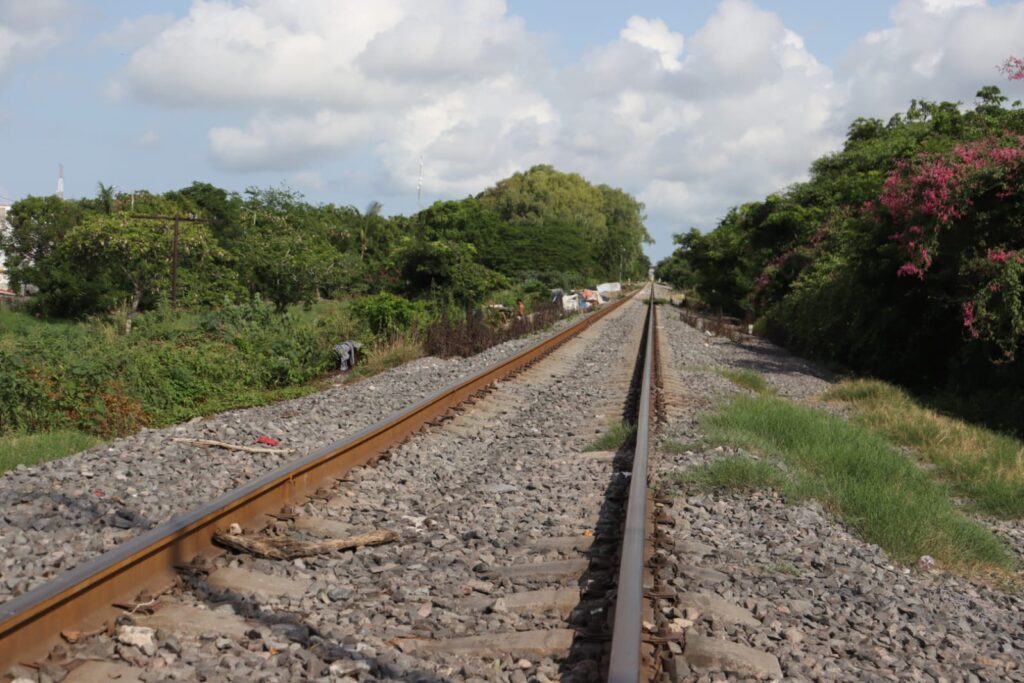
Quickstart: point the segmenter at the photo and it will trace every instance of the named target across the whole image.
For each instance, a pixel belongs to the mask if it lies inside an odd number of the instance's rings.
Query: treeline
[[[376,202],[365,208],[310,203],[288,189],[252,189],[238,195],[201,182],[168,194],[119,193],[101,184],[97,198],[74,201],[33,196],[16,203],[9,214],[11,228],[0,240],[14,286],[29,285],[37,292],[26,303],[33,315],[0,309],[0,434],[117,436],[231,408],[252,405],[307,393],[339,362],[333,346],[347,339],[362,342],[359,363],[346,378],[365,376],[427,353],[463,355],[552,321],[555,311],[530,306],[534,297],[547,303],[551,289],[645,275],[643,206],[625,192],[541,165],[502,181],[469,199],[437,203],[413,216],[384,216]],[[532,309],[529,319],[511,319],[508,312],[466,315],[483,302],[514,306],[519,297]],[[56,447],[46,457],[62,454]]]
[[[744,317],[774,339],[803,354],[908,385],[953,410],[1006,429],[1024,431],[1024,297],[1024,112],[1017,101],[1009,108],[998,87],[980,89],[973,109],[949,102],[913,102],[908,111],[887,121],[861,117],[851,124],[842,150],[816,160],[810,169],[810,179],[760,201],[736,207],[708,235],[695,230],[675,235],[676,251],[657,265],[657,276],[690,290],[708,310]]]
[[[507,178],[472,198],[438,203],[414,215],[385,217],[378,202],[361,211],[352,206],[309,203],[289,189],[250,189],[240,195],[203,183],[158,195],[143,191],[117,194],[101,184],[96,198],[68,202],[57,197],[30,197],[17,202],[8,214],[12,229],[0,239],[13,286],[30,285],[39,292],[32,300],[37,312],[54,317],[77,318],[123,310],[128,321],[140,310],[154,309],[173,298],[186,309],[207,309],[259,299],[272,302],[280,310],[319,299],[386,292],[462,311],[483,303],[491,293],[511,287],[540,294],[553,286],[573,287],[599,280],[640,277],[649,265],[641,244],[651,241],[643,223],[643,205],[625,192],[543,165]]]

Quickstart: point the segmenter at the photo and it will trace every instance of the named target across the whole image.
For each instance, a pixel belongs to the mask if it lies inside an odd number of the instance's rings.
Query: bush
[[[488,325],[482,315],[472,315],[462,320],[454,320],[445,315],[430,325],[426,330],[424,336],[424,347],[428,354],[443,357],[461,356],[465,357],[479,353],[488,348],[512,339],[544,329],[566,315],[560,305],[550,305],[534,301],[532,308],[533,312],[524,319],[515,316],[508,325]]]
[[[332,345],[356,335],[360,329],[340,307],[325,307],[321,315],[304,315],[296,311],[279,314],[264,304],[246,304],[199,316],[162,310],[140,315],[134,333],[124,337],[114,326],[100,321],[87,324],[44,324],[24,315],[0,337],[0,433],[72,429],[108,437],[131,433],[142,426],[168,424],[211,412],[261,402],[276,392],[304,385],[331,370],[335,361]]]
[[[381,337],[391,338],[410,327],[417,317],[417,308],[413,303],[403,297],[385,292],[358,300],[353,306],[354,313],[361,320],[366,323],[374,335]]]

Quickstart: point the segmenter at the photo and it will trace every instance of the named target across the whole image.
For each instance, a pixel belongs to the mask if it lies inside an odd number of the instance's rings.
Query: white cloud
[[[147,147],[152,147],[158,144],[160,140],[159,134],[156,131],[150,130],[145,132],[138,137],[137,142],[140,146]]]
[[[61,38],[57,28],[67,14],[72,11],[70,3],[65,0],[0,0],[0,79],[6,76],[16,63],[38,57],[56,45]]]
[[[923,0],[923,5],[926,10],[933,13],[941,14],[965,7],[978,6],[983,6],[986,4],[985,0]]]
[[[980,85],[999,80],[995,70],[1024,32],[1024,1],[991,7],[982,0],[898,0],[887,25],[859,39],[835,73],[816,59],[798,34],[752,0],[722,0],[701,28],[685,38],[660,19],[632,15],[615,39],[592,50],[567,67],[555,68],[544,53],[543,42],[498,0],[306,0],[299,14],[290,0],[193,0],[188,15],[161,29],[135,51],[112,85],[114,92],[159,104],[220,109],[238,119],[209,130],[210,153],[217,165],[234,170],[289,170],[295,183],[317,190],[324,180],[309,169],[313,160],[337,158],[354,151],[374,154],[384,168],[391,192],[414,189],[421,155],[424,160],[424,187],[430,196],[463,197],[515,171],[543,162],[628,189],[648,204],[649,214],[664,226],[657,239],[667,246],[670,231],[695,225],[710,227],[734,203],[762,197],[803,177],[811,160],[840,145],[849,119],[862,113],[884,116],[905,109],[911,98],[969,99]]]
[[[322,109],[308,115],[302,114],[283,115],[259,114],[244,129],[233,127],[214,128],[208,133],[211,151],[215,159],[225,167],[240,170],[253,169],[286,169],[298,167],[311,158],[342,152],[372,130],[373,122],[368,116]]]
[[[58,22],[73,12],[73,6],[70,0],[0,0],[0,22],[19,29],[34,29]]]
[[[124,19],[116,28],[98,35],[95,40],[96,44],[102,47],[135,49],[142,46],[157,36],[175,22],[174,16],[170,14],[160,14],[158,15],[147,15],[133,19]]]
[[[652,50],[658,53],[662,68],[671,71],[678,71],[681,67],[679,58],[684,46],[684,37],[680,34],[671,32],[665,22],[660,19],[649,20],[639,16],[633,16],[627,21],[627,25],[620,33],[620,37],[624,40]]]
[[[899,0],[890,12],[891,26],[867,35],[852,46],[837,72],[848,92],[849,107],[842,114],[846,121],[861,114],[887,118],[894,113],[906,110],[911,99],[944,100],[972,102],[976,91],[983,85],[1006,85],[995,68],[1010,55],[1020,51],[1020,37],[1024,32],[1024,3],[1018,2],[990,6],[983,0]]]

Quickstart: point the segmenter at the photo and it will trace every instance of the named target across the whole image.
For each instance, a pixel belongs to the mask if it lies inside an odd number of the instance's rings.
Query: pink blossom
[[[924,279],[924,271],[916,265],[912,263],[904,263],[897,271],[897,276],[915,276],[922,280]]]
[[[999,71],[1005,74],[1009,80],[1024,80],[1024,59],[1012,55],[997,67]]]
[[[963,327],[967,328],[970,331],[972,338],[977,338],[979,333],[974,329],[975,315],[975,303],[972,301],[968,301],[963,304]]]
[[[1005,263],[1009,257],[1013,256],[1013,252],[1002,249],[995,250],[989,249],[987,254],[987,258],[990,262],[997,263]]]

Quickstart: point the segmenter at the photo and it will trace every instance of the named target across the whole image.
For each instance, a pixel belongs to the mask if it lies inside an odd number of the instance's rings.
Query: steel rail
[[[496,363],[468,379],[461,380],[353,435],[321,448],[222,495],[215,500],[176,517],[18,597],[0,605],[0,676],[16,663],[31,663],[46,656],[64,631],[89,632],[108,624],[122,611],[114,605],[130,603],[143,594],[154,595],[174,585],[179,566],[224,552],[211,542],[214,532],[236,522],[244,527],[265,527],[268,514],[297,502],[356,467],[370,462],[420,429],[496,381],[513,374],[559,347],[629,300],[632,295],[606,307],[512,357]]]
[[[636,442],[631,472],[626,516],[623,532],[608,677],[609,683],[637,683],[641,678],[643,668],[641,655],[642,623],[644,603],[644,579],[648,508],[648,451],[651,393],[654,359],[655,314],[654,285],[652,281],[646,322],[644,360],[637,421]]]

